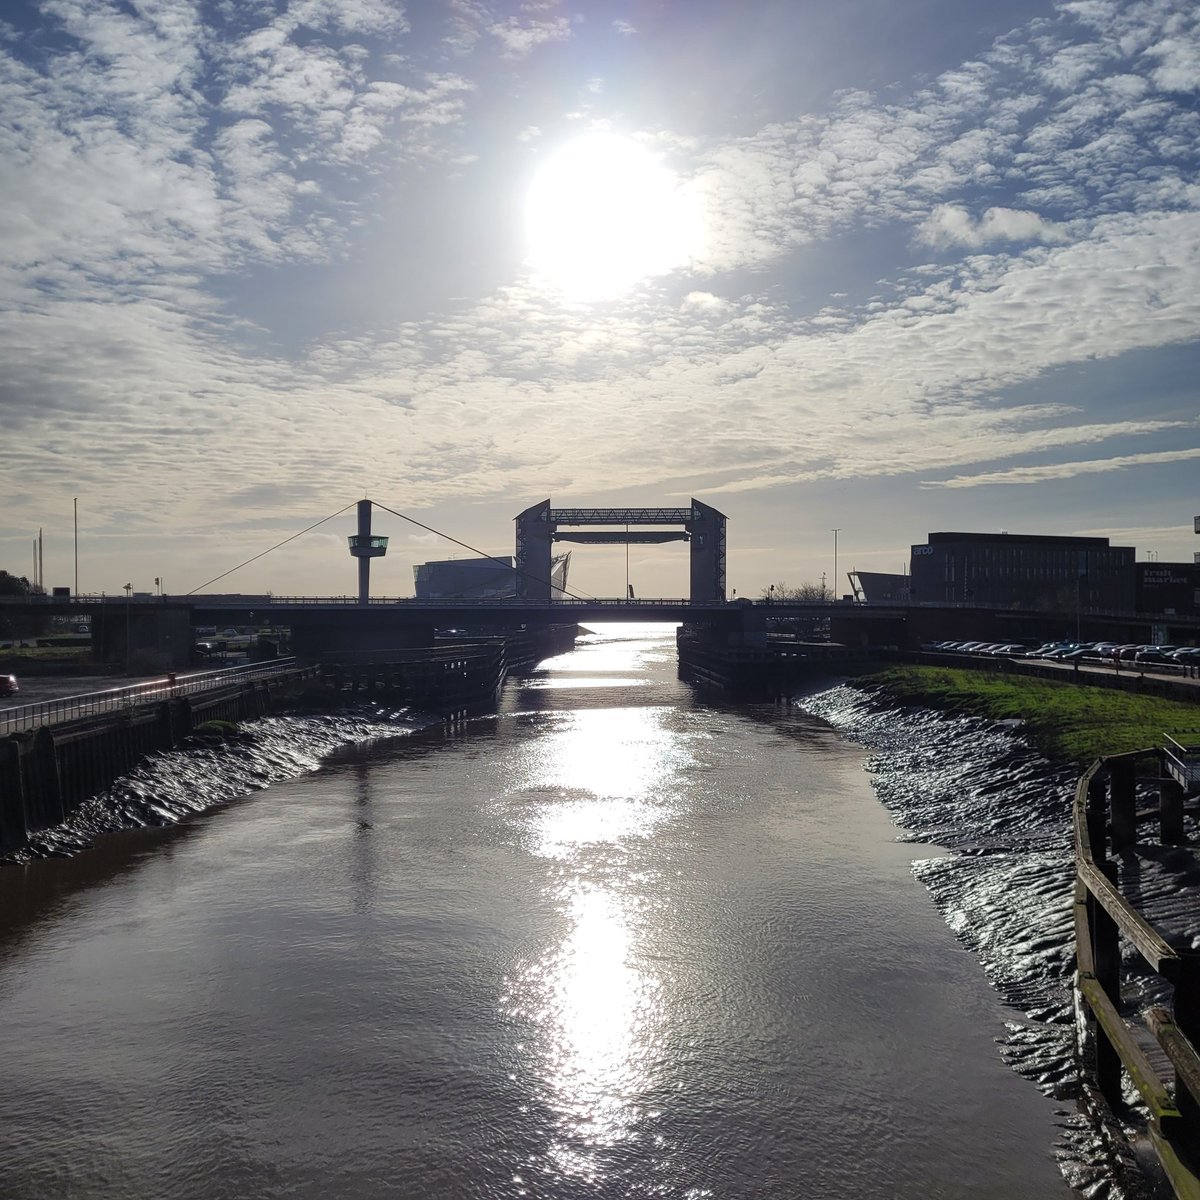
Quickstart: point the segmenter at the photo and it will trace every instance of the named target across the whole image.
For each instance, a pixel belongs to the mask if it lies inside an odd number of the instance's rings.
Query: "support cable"
[[[328,521],[342,514],[355,505],[358,501],[353,501],[342,508],[293,535],[252,557],[201,585],[184,594],[188,596],[193,595],[201,589],[224,578],[258,559],[300,537]]]
[[[489,554],[387,506],[376,500],[372,500],[374,505],[422,529],[445,539],[483,558],[515,571],[532,582],[543,584],[554,590],[559,590],[574,599],[581,600],[596,599],[592,596],[580,596],[566,588],[557,589],[552,581],[538,578],[514,566],[507,560]]]

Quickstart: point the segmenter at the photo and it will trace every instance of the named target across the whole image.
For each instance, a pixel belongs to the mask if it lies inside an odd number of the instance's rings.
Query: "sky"
[[[84,592],[216,590],[301,595],[354,594],[358,576],[344,543],[364,495],[488,554],[513,553],[513,517],[528,505],[680,507],[695,496],[729,515],[728,585],[752,596],[772,582],[815,582],[852,569],[898,571],[930,530],[1102,535],[1160,561],[1192,561],[1200,496],[1200,7],[1184,0],[963,3],[959,0],[576,0],[393,2],[386,0],[17,0],[0,18],[0,568],[33,576],[33,541],[42,530],[45,586],[75,584]],[[374,532],[391,536],[388,557],[373,564],[374,595],[411,595],[413,563],[470,551],[377,509]],[[628,575],[639,596],[686,594],[686,547],[632,547]],[[625,592],[624,548],[577,547],[570,578],[581,595]],[[225,572],[325,518],[333,518],[229,575]]]

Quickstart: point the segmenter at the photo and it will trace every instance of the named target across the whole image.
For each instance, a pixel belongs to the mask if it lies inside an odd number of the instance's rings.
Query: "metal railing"
[[[268,678],[296,671],[298,664],[295,657],[190,674],[173,679],[169,676],[124,687],[60,698],[0,710],[0,735],[18,732],[112,711],[128,709],[177,697],[209,691],[243,682]]]
[[[1200,737],[1194,739],[1187,745],[1166,734],[1163,753],[1166,767],[1172,776],[1189,792],[1200,788]]]

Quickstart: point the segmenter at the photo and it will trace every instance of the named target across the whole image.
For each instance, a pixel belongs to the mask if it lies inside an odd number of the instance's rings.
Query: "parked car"
[[[1066,651],[1056,657],[1062,661],[1078,661],[1093,656],[1093,650],[1091,646],[1081,646],[1074,649]]]
[[[1134,657],[1135,663],[1158,664],[1169,664],[1173,661],[1157,647],[1149,647],[1138,650]]]
[[[17,679],[14,675],[8,674],[0,674],[0,696],[9,696],[14,695],[20,691]]]

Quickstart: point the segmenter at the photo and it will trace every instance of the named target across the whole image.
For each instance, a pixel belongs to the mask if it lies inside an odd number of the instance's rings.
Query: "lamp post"
[[[833,573],[834,582],[833,587],[833,599],[837,600],[838,582],[838,535],[841,528],[834,528],[832,531],[834,538]]]
[[[130,609],[131,603],[132,583],[128,582],[124,587],[126,598],[125,647],[125,674],[128,675],[130,670],[130,639],[131,623],[130,618],[131,614]]]
[[[74,497],[73,503],[74,543],[74,594],[77,598],[79,592],[78,565],[78,519],[77,506],[78,498]]]

